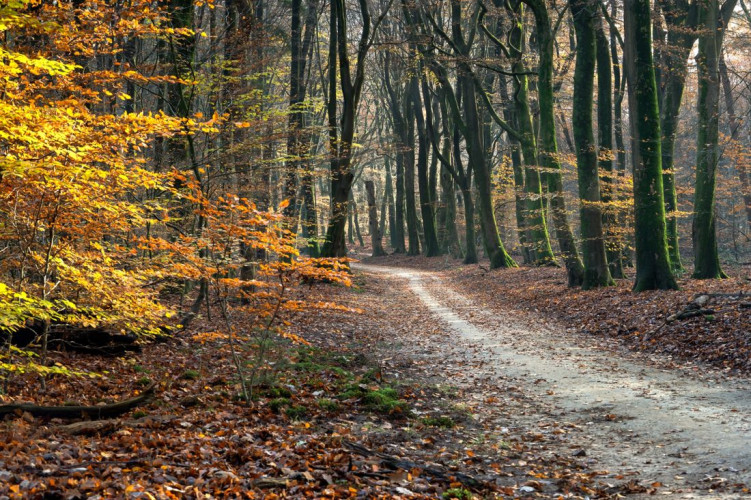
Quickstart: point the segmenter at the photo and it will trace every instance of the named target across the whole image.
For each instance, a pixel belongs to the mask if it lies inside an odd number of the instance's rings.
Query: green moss
[[[134,411],[132,415],[132,418],[137,419],[142,418],[147,416],[149,414],[145,411],[141,410],[136,410],[138,411]]]
[[[330,368],[329,366],[329,371],[334,374],[341,378],[350,378],[352,377],[352,373],[338,366],[331,366]]]
[[[295,420],[300,420],[304,418],[308,415],[308,409],[304,406],[289,406],[283,411],[290,419]]]
[[[268,396],[274,398],[287,398],[292,396],[292,391],[291,391],[285,387],[270,387],[268,390]]]
[[[152,382],[150,378],[145,376],[140,378],[135,383],[141,386],[147,386],[151,384]]]
[[[380,368],[371,368],[362,375],[361,380],[364,381],[377,381],[381,380],[381,372]]]
[[[391,388],[384,388],[367,392],[361,399],[362,403],[369,409],[380,413],[391,414],[409,414],[409,405],[404,401],[399,400],[397,392]]]
[[[426,417],[421,420],[424,425],[431,427],[451,428],[455,427],[456,423],[452,418],[444,416],[438,417]]]
[[[190,369],[188,369],[182,374],[181,378],[183,379],[190,380],[194,380],[199,379],[200,375],[199,371]]]
[[[295,371],[310,372],[319,372],[324,370],[326,368],[322,365],[311,361],[301,361],[291,365],[290,369]]]
[[[452,488],[445,491],[441,496],[446,500],[452,499],[465,500],[471,500],[473,496],[469,490],[462,488]]]
[[[394,388],[388,387],[384,387],[376,389],[372,389],[362,384],[353,383],[346,385],[343,391],[338,396],[339,399],[358,399],[363,406],[370,411],[392,415],[395,414],[410,415],[410,411],[408,403],[399,399],[399,394]]]
[[[268,405],[271,410],[275,413],[279,413],[282,408],[292,405],[290,398],[280,397],[269,401]]]
[[[339,404],[335,401],[325,398],[317,400],[317,404],[322,410],[332,412],[339,410]]]

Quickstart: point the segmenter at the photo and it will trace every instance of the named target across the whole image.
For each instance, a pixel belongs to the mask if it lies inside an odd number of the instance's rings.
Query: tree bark
[[[677,135],[678,121],[688,70],[688,58],[697,36],[694,30],[696,26],[696,4],[683,0],[660,0],[660,6],[666,21],[667,28],[666,45],[658,54],[663,66],[658,83],[658,88],[660,99],[660,123],[663,136],[662,141],[662,159],[667,238],[670,260],[674,271],[684,270],[679,248],[678,219],[675,213],[678,209],[674,167],[674,152]]]
[[[405,157],[405,151],[408,146],[405,120],[400,100],[391,81],[391,56],[388,51],[384,57],[384,83],[389,99],[389,108],[391,113],[394,132],[398,140],[395,148],[396,164],[396,176],[395,180],[396,188],[394,224],[391,228],[391,241],[394,253],[406,253],[404,228],[405,188],[405,175],[404,171]]]
[[[677,284],[672,273],[667,247],[662,178],[660,120],[652,50],[650,0],[626,0],[624,7],[625,33],[625,48],[624,59],[628,82],[630,116],[641,118],[631,121],[634,180],[636,271],[635,292],[650,289],[677,289]]]
[[[599,0],[572,0],[570,4],[576,32],[577,46],[574,80],[573,115],[573,127],[576,149],[579,192],[581,203],[580,214],[584,270],[583,289],[613,285],[606,257],[603,231],[597,148],[594,137],[593,124],[594,79],[596,55],[596,45],[595,24],[599,15]]]
[[[348,51],[346,19],[347,15],[344,0],[332,0],[330,10],[329,83],[328,111],[329,143],[332,156],[331,163],[331,215],[321,256],[332,258],[346,257],[347,253],[345,233],[347,206],[354,179],[354,175],[351,168],[352,150],[355,128],[356,117],[365,76],[365,61],[370,45],[371,20],[367,0],[358,0],[362,19],[362,29],[358,47],[354,79],[352,76]],[[337,60],[338,58],[339,81],[342,92],[342,110],[338,129],[336,124],[337,101]]]
[[[613,133],[613,80],[609,41],[600,18],[595,24],[596,34],[597,74],[598,91],[597,98],[598,152],[602,186],[603,222],[606,238],[606,255],[611,275],[615,278],[624,278],[623,272],[616,213],[617,203],[615,181]]]
[[[154,396],[155,388],[155,384],[151,384],[141,392],[138,396],[115,403],[105,405],[93,406],[42,406],[31,404],[12,404],[0,406],[0,416],[11,414],[17,412],[27,412],[36,417],[62,418],[67,419],[82,418],[99,419],[108,418],[120,415],[134,408],[147,402]]]
[[[698,85],[698,99],[697,104],[698,116],[697,153],[696,178],[692,235],[694,250],[694,277],[700,279],[724,278],[728,276],[721,269],[717,245],[715,203],[715,190],[719,152],[719,60],[725,26],[721,22],[719,0],[707,0],[699,3],[699,25],[702,29],[699,38],[699,50],[696,58]],[[726,4],[735,4],[735,0],[727,0]]]
[[[378,212],[376,202],[374,182],[369,180],[364,182],[367,194],[367,198],[369,218],[369,228],[372,245],[372,256],[374,257],[386,255],[382,245],[382,235],[379,227]]]
[[[519,4],[510,37],[510,52],[513,60],[512,71],[516,74],[513,78],[514,95],[513,97],[516,126],[521,138],[520,143],[524,164],[524,202],[525,208],[524,215],[526,230],[529,239],[528,243],[532,256],[532,263],[539,266],[550,265],[555,265],[555,260],[550,242],[545,215],[545,209],[541,178],[537,155],[537,148],[529,101],[529,80],[526,74],[527,70],[523,60],[525,43],[525,37],[523,19],[524,14],[523,5]]]
[[[419,81],[415,75],[410,83],[410,92],[416,123],[418,147],[417,166],[419,197],[423,224],[424,246],[424,253],[428,258],[440,255],[435,223],[435,217],[429,181],[428,162],[428,140]]]
[[[405,113],[407,130],[406,135],[407,142],[405,143],[404,164],[405,211],[407,231],[407,255],[412,256],[420,255],[420,246],[417,213],[417,205],[415,193],[415,163],[416,159],[415,150],[415,116],[414,109],[410,95],[407,95],[405,99],[406,112]]]
[[[736,140],[741,124],[738,119],[735,110],[735,102],[727,67],[723,58],[720,59],[720,75],[722,84],[726,110],[728,114],[728,119],[730,126],[730,136],[732,140]],[[736,169],[741,185],[742,193],[747,222],[751,228],[751,180],[749,176],[748,166],[744,162],[736,163]]]
[[[539,148],[540,164],[544,171],[543,177],[546,181],[550,195],[550,207],[559,245],[566,268],[569,286],[578,286],[582,284],[584,270],[572,231],[568,221],[561,172],[555,126],[553,82],[553,35],[547,9],[544,0],[525,0],[533,11],[536,21],[538,48],[540,56],[538,75],[538,96],[540,112]]]

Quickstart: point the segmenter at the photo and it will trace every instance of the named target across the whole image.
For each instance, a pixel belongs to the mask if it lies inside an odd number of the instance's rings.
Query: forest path
[[[439,274],[408,269],[356,264],[355,270],[388,276],[393,288],[383,293],[413,293],[442,325],[444,334],[431,336],[429,347],[401,339],[400,349],[412,356],[424,356],[436,372],[447,367],[460,367],[445,382],[456,385],[482,383],[498,389],[498,396],[505,401],[508,391],[527,394],[529,409],[518,413],[518,425],[536,429],[545,418],[568,423],[582,431],[576,442],[586,444],[586,455],[597,468],[606,469],[617,479],[632,477],[644,483],[660,482],[663,495],[673,491],[677,498],[740,498],[736,495],[713,494],[713,487],[722,483],[751,485],[751,385],[748,380],[734,380],[694,375],[681,370],[659,368],[637,357],[604,350],[587,339],[549,325],[541,318],[521,318],[515,313],[503,310],[502,297],[487,297],[492,306],[476,304],[452,290]],[[570,455],[577,450],[557,450]]]

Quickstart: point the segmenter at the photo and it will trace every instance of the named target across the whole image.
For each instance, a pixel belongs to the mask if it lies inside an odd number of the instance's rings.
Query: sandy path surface
[[[746,380],[728,380],[718,377],[694,376],[683,371],[662,369],[637,358],[606,350],[592,342],[532,318],[521,319],[502,311],[502,297],[489,297],[492,308],[477,304],[458,294],[436,273],[358,264],[354,268],[365,273],[385,274],[393,280],[395,292],[411,291],[445,328],[446,335],[434,337],[431,355],[445,365],[472,365],[471,380],[449,380],[457,384],[496,380],[499,387],[513,388],[530,396],[532,408],[519,414],[519,425],[535,426],[542,418],[571,423],[581,430],[586,456],[597,467],[609,470],[614,478],[637,476],[642,483],[661,482],[660,493],[674,492],[675,498],[742,498],[735,494],[718,495],[711,490],[725,482],[751,484],[751,384]]]

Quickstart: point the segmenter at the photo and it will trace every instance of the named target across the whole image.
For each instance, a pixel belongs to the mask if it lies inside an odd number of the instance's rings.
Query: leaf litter
[[[311,348],[278,341],[269,362],[275,368],[268,381],[258,384],[252,402],[238,401],[239,385],[221,339],[195,344],[189,331],[116,360],[54,352],[65,365],[104,373],[97,379],[52,378],[42,394],[34,380],[15,379],[11,398],[3,395],[3,402],[33,401],[38,404],[95,404],[123,399],[139,393],[151,380],[158,383],[157,397],[149,404],[83,433],[66,431],[67,420],[35,418],[27,414],[2,422],[0,429],[0,496],[11,498],[332,498],[344,497],[431,498],[472,495],[478,498],[615,498],[628,494],[648,494],[666,490],[661,482],[645,482],[636,471],[606,471],[588,456],[582,422],[556,420],[541,410],[538,398],[513,376],[499,382],[482,371],[487,362],[478,357],[461,363],[443,349],[464,347],[447,345],[447,328],[404,287],[381,275],[356,276],[355,288],[312,284],[301,299],[331,301],[362,310],[362,315],[344,311],[302,311],[290,319],[292,331],[311,342]],[[705,488],[734,489],[733,483],[719,474],[707,477]],[[192,327],[196,331],[211,331],[211,325],[198,319]],[[478,282],[486,273],[479,269],[463,283]],[[450,275],[454,286],[459,277]]]

